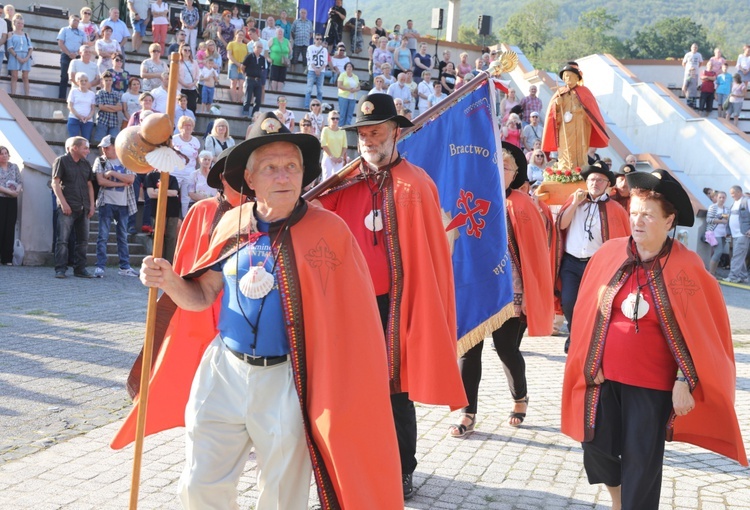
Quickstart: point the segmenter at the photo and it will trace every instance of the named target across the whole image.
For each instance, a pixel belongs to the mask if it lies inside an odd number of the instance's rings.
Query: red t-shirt
[[[337,214],[345,221],[358,243],[366,259],[375,290],[376,295],[388,294],[390,290],[390,276],[384,234],[384,230],[374,232],[365,227],[365,218],[372,212],[373,204],[372,192],[365,181],[361,181],[344,189],[318,198],[323,207]],[[377,207],[382,207],[382,195],[378,194]]]
[[[678,366],[663,333],[655,311],[654,300],[647,286],[641,290],[641,299],[646,301],[649,306],[648,312],[638,320],[639,332],[635,333],[635,323],[623,314],[621,307],[623,302],[631,292],[635,292],[637,288],[635,275],[631,275],[615,297],[612,306],[612,316],[605,341],[602,368],[606,379],[634,386],[658,390],[672,391]],[[642,284],[646,282],[645,272],[639,267],[638,281]]]
[[[715,90],[715,81],[710,80],[704,78],[711,77],[716,77],[716,73],[712,71],[707,71],[705,70],[700,73],[701,84],[700,88],[701,92],[709,93],[713,93]]]

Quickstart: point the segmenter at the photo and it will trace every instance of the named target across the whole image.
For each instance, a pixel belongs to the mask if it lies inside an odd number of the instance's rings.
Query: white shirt
[[[397,82],[395,82],[388,87],[387,94],[395,99],[398,98],[402,99],[405,107],[410,107],[412,103],[412,98],[411,89],[408,85],[404,84],[403,87]]]
[[[93,91],[89,90],[85,93],[76,87],[73,87],[70,92],[67,101],[71,103],[78,115],[85,117],[89,116],[92,112],[93,105],[95,104],[95,95]],[[69,118],[76,118],[72,111],[69,114]]]
[[[737,72],[747,72],[750,68],[750,56],[745,56],[744,53],[738,56],[736,63],[736,68]]]
[[[348,56],[341,58],[331,57],[331,64],[332,70],[337,72],[342,73],[344,72],[344,67],[350,60]],[[334,68],[338,68],[338,71],[337,70]]]
[[[733,238],[740,238],[745,236],[741,233],[740,222],[740,211],[741,199],[735,201],[732,206],[730,210],[729,221],[728,225]]]
[[[264,58],[268,59],[269,47],[268,42],[264,39],[260,38],[256,41],[251,40],[247,45],[248,50],[248,54],[250,53],[254,53],[254,47],[256,42],[260,41],[263,46],[262,52],[261,53]]]
[[[601,232],[601,221],[599,212],[599,208],[597,203],[586,200],[577,207],[567,231],[565,248],[565,252],[577,258],[586,259],[594,255],[603,243]],[[596,202],[608,200],[608,196],[605,192]]]
[[[152,110],[158,113],[166,113],[167,99],[167,90],[164,89],[163,86],[159,86],[150,91],[150,93],[153,97],[153,101]]]
[[[264,40],[269,41],[275,37],[276,37],[276,33],[277,27],[270,27],[266,26],[261,32],[261,38],[266,39]]]
[[[172,143],[174,148],[189,159],[183,168],[176,167],[174,171],[170,173],[178,178],[183,179],[189,178],[191,174],[196,168],[196,162],[200,149],[200,141],[192,135],[190,140],[186,142],[178,135],[172,136]]]
[[[168,2],[162,1],[161,7],[155,2],[150,2],[150,7],[152,14],[158,13],[168,15],[165,17],[152,17],[152,25],[168,25],[169,21],[168,17],[169,15],[169,7]]]
[[[312,45],[307,48],[308,71],[314,71],[318,69],[322,70],[328,62],[328,49],[324,46],[318,46]]]

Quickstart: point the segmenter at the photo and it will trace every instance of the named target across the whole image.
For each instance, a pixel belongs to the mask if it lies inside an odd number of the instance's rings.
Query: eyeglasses
[[[337,117],[331,117],[330,121],[331,120],[338,120],[341,118]]]
[[[161,53],[161,50],[159,49],[153,49],[155,50],[150,50],[150,53]]]
[[[309,123],[300,123],[301,127],[311,127],[311,124]]]
[[[322,41],[322,37],[315,37],[315,40],[318,41]]]
[[[82,11],[82,14],[85,15],[90,15],[93,13],[90,11]]]
[[[318,103],[314,103],[310,105],[313,107],[319,107],[322,105]]]

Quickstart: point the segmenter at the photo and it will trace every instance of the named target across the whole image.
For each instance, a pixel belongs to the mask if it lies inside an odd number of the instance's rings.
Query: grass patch
[[[9,324],[1,323],[0,324],[0,328],[6,327],[10,327],[10,325]]]

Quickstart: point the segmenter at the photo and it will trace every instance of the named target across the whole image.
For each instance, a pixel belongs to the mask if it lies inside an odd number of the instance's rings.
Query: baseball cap
[[[98,146],[100,148],[104,148],[112,146],[114,142],[111,135],[106,135],[100,142]]]
[[[534,111],[535,112],[531,112],[530,117],[539,117],[539,113]]]

